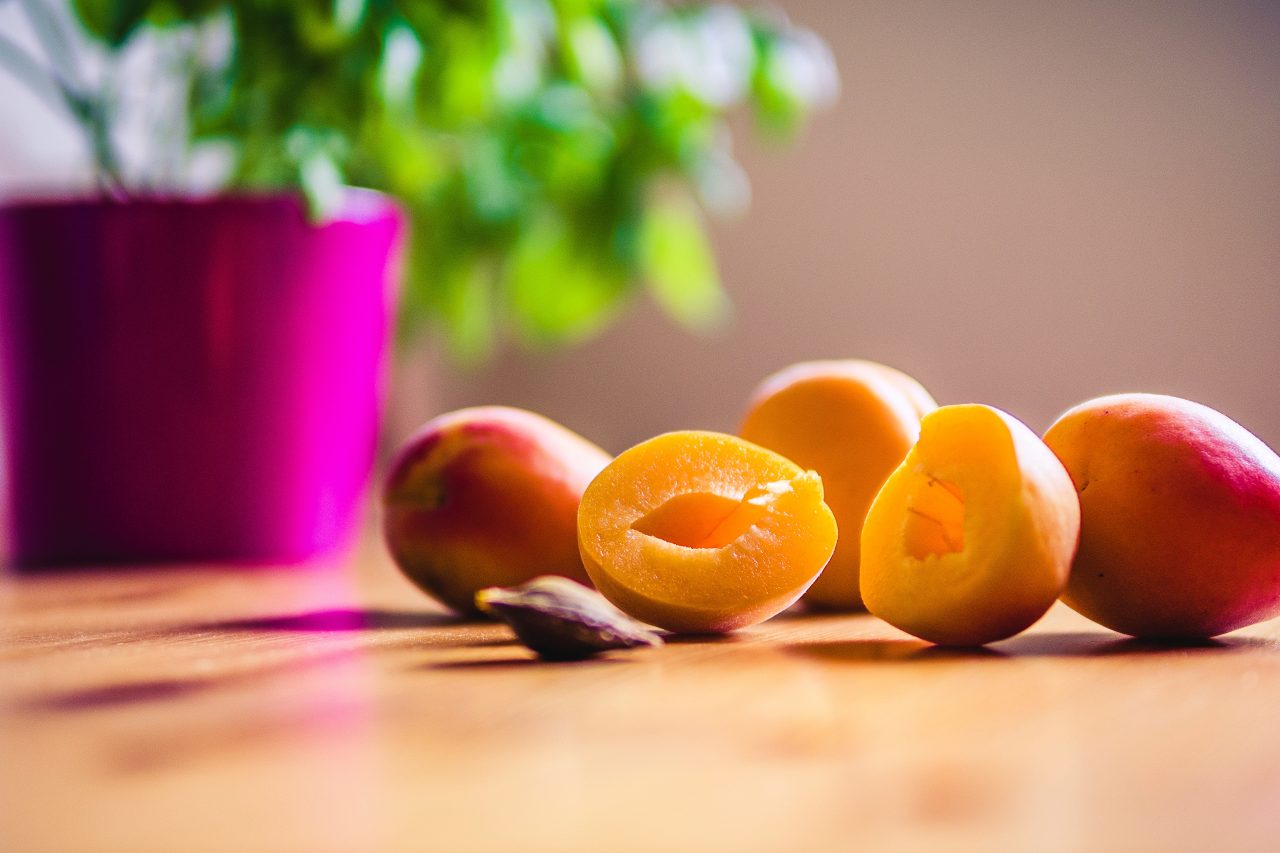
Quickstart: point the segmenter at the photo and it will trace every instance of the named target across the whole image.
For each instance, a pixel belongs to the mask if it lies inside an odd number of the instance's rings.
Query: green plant
[[[239,189],[298,188],[320,216],[338,202],[344,184],[377,188],[398,197],[413,219],[406,315],[434,322],[460,358],[483,355],[508,333],[532,345],[581,340],[606,323],[640,281],[676,319],[695,327],[716,322],[726,305],[702,223],[702,210],[729,211],[745,203],[746,181],[730,152],[726,117],[735,107],[749,106],[765,131],[786,136],[836,91],[834,68],[821,41],[778,16],[725,5],[670,6],[655,0],[70,0],[76,16],[106,71],[93,84],[83,81],[46,0],[20,0],[46,52],[47,66],[0,41],[0,60],[62,101],[83,129],[105,191],[125,195],[182,185],[174,179],[200,150],[216,144],[231,157],[222,186]],[[120,162],[113,139],[123,58],[141,42],[156,54],[155,74],[177,92],[154,132],[175,140],[170,154],[131,170]]]

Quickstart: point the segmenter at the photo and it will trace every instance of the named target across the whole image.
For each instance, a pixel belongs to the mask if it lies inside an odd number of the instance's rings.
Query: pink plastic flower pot
[[[15,566],[168,561],[297,561],[346,544],[354,534],[374,455],[402,217],[384,196],[354,192],[340,217],[319,226],[308,223],[301,201],[289,196],[230,197],[207,200],[80,201],[0,206],[0,369],[9,555]]]

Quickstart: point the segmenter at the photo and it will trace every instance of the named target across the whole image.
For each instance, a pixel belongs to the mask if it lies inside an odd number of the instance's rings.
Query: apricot
[[[589,577],[605,597],[629,615],[670,631],[692,633],[721,633],[756,624],[790,606],[810,586],[830,557],[837,539],[836,521],[824,501],[821,477],[766,449],[726,434],[691,431],[663,434],[619,454],[586,488],[578,514],[579,547]]]
[[[859,609],[863,606],[859,590],[860,534],[864,518],[877,492],[916,441],[921,417],[937,405],[921,384],[904,373],[881,364],[859,360],[832,360],[798,363],[767,378],[756,388],[739,431],[743,438],[773,450],[822,476],[827,501],[838,523],[840,535],[835,552],[825,570],[804,596],[805,604],[822,609]]]
[[[916,637],[944,645],[971,646],[1002,640],[1028,627],[1045,613],[1065,587],[1080,528],[1080,509],[1070,477],[1053,453],[1029,428],[1009,414],[988,406],[972,404],[941,407],[922,418],[920,438],[877,495],[865,520],[861,538],[861,593],[870,612]]]
[[[1062,460],[1076,485],[1082,509],[1081,541],[1063,601],[1083,615],[1118,632],[1149,638],[1208,638],[1280,614],[1280,457],[1257,437],[1226,416],[1204,405],[1174,397],[1150,394],[1123,394],[1094,399],[1068,410],[1048,429],[1044,440]]]
[[[589,583],[578,553],[576,527],[578,504],[588,483],[610,461],[610,455],[584,438],[540,415],[509,407],[489,406],[464,409],[433,418],[408,439],[393,461],[382,495],[384,537],[393,558],[405,575],[422,590],[461,614],[476,614],[475,592],[486,587],[517,585],[540,575],[558,575]]]

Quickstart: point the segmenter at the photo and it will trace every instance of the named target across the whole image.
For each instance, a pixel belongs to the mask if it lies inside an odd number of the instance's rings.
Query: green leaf
[[[729,306],[720,284],[713,253],[695,206],[682,196],[655,201],[645,212],[639,240],[639,255],[644,277],[654,298],[667,313],[686,326],[697,329],[712,329],[726,318]]]
[[[366,14],[366,0],[326,0],[322,4],[315,0],[295,0],[297,6],[295,27],[304,44],[311,50],[321,52],[336,52],[347,46]]]
[[[423,55],[422,43],[411,27],[401,21],[396,21],[390,26],[385,34],[382,54],[378,74],[379,93],[386,103],[396,108],[402,108],[412,103],[412,87],[421,67]]]
[[[341,205],[345,187],[343,175],[338,163],[343,148],[340,137],[333,133],[301,127],[291,130],[286,138],[287,149],[297,164],[299,186],[306,200],[310,217],[316,221],[326,220],[336,213]]]
[[[437,112],[444,121],[455,125],[482,124],[489,115],[495,101],[493,87],[494,69],[498,56],[496,36],[458,17],[454,17],[440,32],[431,34],[438,43],[438,53],[434,58],[438,76],[437,86],[424,89],[419,98],[431,97],[423,106]]]
[[[112,48],[118,48],[124,44],[146,16],[152,0],[73,0],[73,8],[80,21],[91,34],[104,41]]]
[[[367,6],[367,0],[333,0],[333,17],[336,27],[345,35],[350,35],[355,32],[365,15]]]
[[[589,17],[582,17],[570,23],[564,35],[562,48],[571,76],[582,85],[601,96],[615,96],[623,83],[624,74],[623,59],[609,29],[599,20]]]
[[[561,198],[597,197],[616,146],[613,129],[599,114],[586,90],[567,83],[546,88],[537,99],[531,100],[521,112],[512,133],[515,162],[527,178],[531,179],[550,196]]]
[[[156,0],[150,3],[146,15],[146,24],[161,29],[187,24],[196,23],[217,13],[229,15],[230,11],[224,0]]]
[[[625,272],[600,250],[598,242],[576,232],[558,215],[545,210],[524,230],[514,248],[506,272],[506,290],[518,329],[527,342],[544,345],[582,341],[600,331],[609,320],[627,286]]]
[[[491,353],[494,346],[493,270],[491,264],[474,257],[467,257],[452,265],[427,272],[438,277],[436,285],[440,297],[438,303],[448,349],[453,357],[463,363],[476,363]]]
[[[300,175],[301,187],[308,204],[309,214],[313,220],[322,221],[331,218],[340,208],[344,189],[344,183],[341,173],[332,157],[322,151],[316,151],[306,157],[300,164]]]
[[[786,136],[795,132],[809,112],[816,108],[829,105],[836,99],[839,91],[839,79],[829,49],[814,35],[803,31],[760,35],[760,60],[752,83],[757,120],[764,129]]]
[[[492,134],[478,134],[466,140],[462,150],[462,176],[472,211],[484,222],[497,223],[513,220],[521,211],[522,194],[517,177],[509,166],[502,138]]]

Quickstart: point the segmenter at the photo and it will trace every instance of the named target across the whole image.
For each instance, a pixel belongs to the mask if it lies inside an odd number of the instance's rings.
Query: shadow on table
[[[786,653],[840,663],[884,663],[933,662],[1003,658],[1005,654],[986,647],[972,648],[957,648],[941,647],[917,640],[850,640],[844,641],[807,642],[789,644],[782,648]]]
[[[90,710],[179,698],[203,691],[208,685],[204,681],[157,680],[111,685],[49,695],[26,701],[17,706],[20,710],[31,712],[66,712]]]
[[[632,662],[624,657],[611,657],[603,655],[591,658],[578,660],[558,660],[527,656],[492,659],[433,662],[413,668],[419,670],[456,670],[454,671],[521,669],[542,667],[567,669],[625,664]]]
[[[470,620],[450,614],[379,609],[333,608],[289,614],[265,616],[164,627],[134,632],[116,632],[106,639],[99,637],[89,638],[87,645],[110,643],[164,644],[178,637],[198,637],[219,642],[217,635],[294,632],[300,634],[352,635],[327,652],[315,653],[316,645],[290,642],[288,648],[297,653],[270,665],[237,666],[213,675],[195,675],[186,679],[159,679],[103,685],[62,692],[51,692],[17,701],[0,704],[0,708],[33,713],[90,711],[181,699],[215,689],[264,680],[315,668],[348,663],[376,648],[379,653],[425,649],[502,647],[517,645],[516,638],[487,620]],[[403,638],[384,638],[371,645],[355,635],[368,632],[419,629]]]
[[[740,633],[731,632],[729,633],[686,633],[682,634],[672,633],[664,633],[662,637],[664,642],[669,645],[729,644],[743,642],[749,638]]]
[[[1278,645],[1272,640],[1250,637],[1178,641],[1142,640],[1095,632],[1059,632],[1027,634],[984,647],[960,648],[936,646],[920,640],[856,640],[829,642],[796,643],[783,647],[787,653],[842,663],[867,663],[884,662],[897,663],[940,662],[966,660],[1001,660],[1036,657],[1114,657],[1125,656],[1226,654],[1253,651],[1276,651]]]
[[[269,615],[207,623],[192,628],[201,631],[265,631],[321,633],[462,626],[468,624],[489,624],[484,620],[467,618],[453,614],[379,609],[347,608],[334,608],[307,612],[281,615]]]
[[[1148,640],[1094,632],[1064,632],[1054,633],[1025,634],[996,644],[996,648],[1012,656],[1077,656],[1092,657],[1115,656],[1211,654],[1235,653],[1256,649],[1275,649],[1275,644],[1270,640],[1255,638],[1229,638],[1174,640]]]

